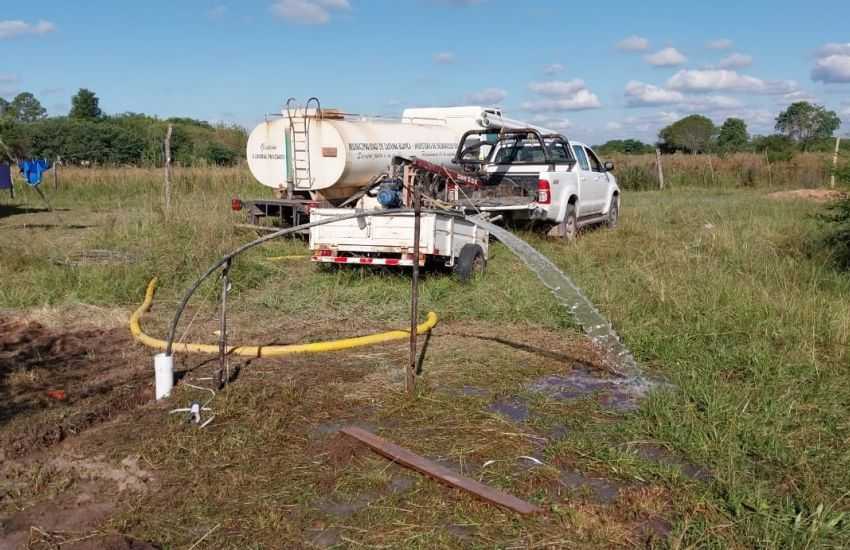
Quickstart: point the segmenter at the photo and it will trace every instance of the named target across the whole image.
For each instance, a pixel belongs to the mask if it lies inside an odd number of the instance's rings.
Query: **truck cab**
[[[454,160],[487,183],[473,192],[469,201],[480,210],[500,214],[514,221],[535,221],[550,226],[552,235],[572,238],[581,226],[605,222],[611,227],[616,226],[620,203],[620,191],[610,162],[602,162],[592,149],[585,144],[554,133],[544,133],[532,128],[473,131],[465,133]]]

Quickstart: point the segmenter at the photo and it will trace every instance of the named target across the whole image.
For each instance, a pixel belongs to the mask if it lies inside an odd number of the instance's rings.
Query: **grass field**
[[[327,355],[241,362],[241,376],[212,402],[217,417],[208,429],[198,430],[166,412],[204,395],[183,385],[169,402],[119,410],[55,443],[34,445],[4,462],[0,515],[13,516],[87,489],[92,469],[63,467],[56,457],[91,457],[114,466],[134,456],[151,481],[82,528],[45,527],[37,543],[71,540],[69,533],[121,533],[172,548],[186,548],[205,535],[205,547],[528,547],[817,548],[850,546],[850,441],[848,362],[850,275],[836,271],[819,242],[818,203],[768,198],[768,189],[674,186],[664,192],[626,192],[619,229],[587,231],[575,244],[524,235],[575,280],[612,321],[646,371],[669,382],[632,412],[620,411],[591,396],[566,400],[529,390],[533,381],[599,365],[595,354],[534,276],[498,244],[484,277],[467,286],[436,274],[422,280],[421,305],[442,317],[428,348],[416,399],[408,400],[400,389],[405,343]],[[157,173],[129,170],[65,172],[58,192],[46,189],[58,212],[42,212],[32,191],[0,204],[0,311],[5,319],[33,319],[48,330],[72,332],[97,327],[124,344],[110,348],[132,372],[128,380],[150,385],[151,352],[130,341],[123,330],[124,318],[139,303],[149,277],[161,277],[155,308],[145,320],[147,331],[161,336],[179,295],[216,257],[253,237],[234,228],[228,197],[261,194],[245,170],[179,170],[170,221],[164,219]],[[264,257],[304,251],[301,242],[287,241],[256,250],[238,261],[234,271],[233,340],[272,342],[312,341],[405,325],[410,282],[404,275],[360,270],[320,272],[304,262],[269,262]],[[547,514],[526,520],[404,471],[346,441],[334,428],[349,422],[364,425],[392,440],[544,507]],[[32,407],[0,409],[0,441],[7,442],[50,422],[61,423],[117,391],[62,403],[32,397]],[[15,403],[15,391],[41,392],[59,367],[32,361],[24,367],[7,359],[13,350],[0,347],[0,397]],[[214,287],[202,288],[186,339],[215,341]],[[212,368],[200,358],[186,358],[180,364],[192,381]],[[92,351],[91,362],[109,359]],[[85,387],[83,376],[68,388]],[[110,250],[105,260],[91,251]]]

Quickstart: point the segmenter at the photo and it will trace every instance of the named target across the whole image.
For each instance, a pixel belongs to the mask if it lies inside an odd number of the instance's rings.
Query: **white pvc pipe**
[[[155,394],[156,400],[167,398],[170,394],[174,384],[173,357],[164,353],[159,353],[155,355],[154,365],[155,373]]]

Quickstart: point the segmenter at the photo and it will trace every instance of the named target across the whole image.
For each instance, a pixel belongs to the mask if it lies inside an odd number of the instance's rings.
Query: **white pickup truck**
[[[467,132],[462,139],[455,158],[455,163],[464,166],[467,173],[473,173],[486,184],[470,191],[459,188],[458,201],[479,210],[501,215],[515,222],[537,222],[550,227],[550,235],[573,239],[581,226],[604,223],[612,228],[617,225],[620,206],[620,190],[612,173],[613,163],[600,161],[591,148],[582,143],[569,140],[558,134],[542,134],[538,129],[475,130]]]

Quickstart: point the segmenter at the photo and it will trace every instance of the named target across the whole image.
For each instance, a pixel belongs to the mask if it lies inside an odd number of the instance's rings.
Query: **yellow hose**
[[[241,356],[256,357],[270,357],[301,353],[311,353],[333,351],[376,344],[396,340],[409,338],[409,331],[397,330],[365,336],[305,344],[287,345],[253,346],[227,346],[227,353]],[[144,333],[140,324],[140,317],[151,308],[158,278],[153,278],[148,284],[144,300],[140,307],[133,312],[129,320],[130,331],[135,339],[146,346],[162,350],[166,349],[167,345],[166,341],[152,337]],[[181,343],[173,342],[172,352],[218,354],[220,350],[219,346],[214,344]],[[438,320],[436,313],[428,312],[426,321],[417,326],[417,333],[422,334],[428,332],[437,324]]]

